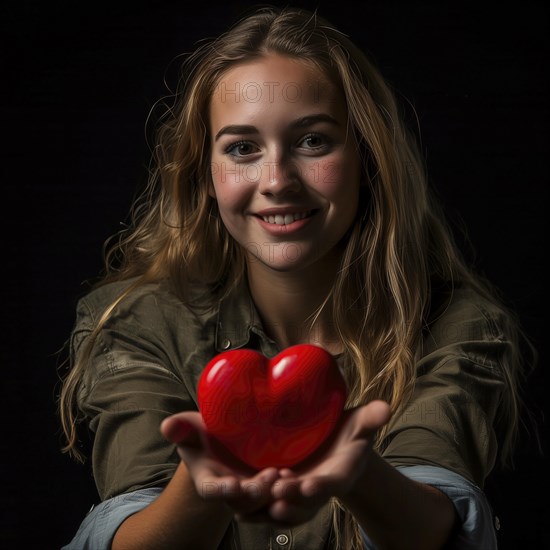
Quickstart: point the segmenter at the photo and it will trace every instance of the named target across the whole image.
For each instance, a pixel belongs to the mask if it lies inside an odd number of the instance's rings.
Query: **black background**
[[[96,496],[88,464],[80,467],[60,452],[61,441],[55,403],[58,390],[58,352],[71,330],[77,298],[87,290],[83,282],[100,272],[102,243],[125,221],[135,189],[145,181],[148,156],[144,125],[152,105],[166,93],[164,78],[173,83],[176,55],[190,51],[197,40],[223,31],[250,3],[120,2],[45,2],[35,1],[3,2],[0,7],[0,98],[2,141],[0,169],[3,201],[2,286],[2,436],[1,535],[4,548],[58,548],[70,539]],[[542,263],[547,252],[548,124],[548,9],[545,2],[377,2],[297,2],[293,5],[316,8],[369,52],[395,89],[416,111],[429,175],[457,229],[465,230],[474,249],[466,248],[469,258],[499,287],[510,304],[514,306],[541,354],[539,369],[529,378],[525,393],[541,426],[544,405],[546,291]],[[525,436],[518,451],[515,471],[495,474],[487,487],[501,524],[500,548],[541,548],[548,540],[548,508],[541,484],[546,476],[546,457],[538,453],[534,439]]]

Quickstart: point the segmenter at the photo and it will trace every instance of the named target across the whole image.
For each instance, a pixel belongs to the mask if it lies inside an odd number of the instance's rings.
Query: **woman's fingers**
[[[339,431],[335,437],[335,442],[337,446],[346,441],[364,439],[372,441],[374,434],[385,424],[389,421],[391,414],[389,405],[385,401],[377,400],[369,403],[369,404],[345,411]]]
[[[216,440],[209,437],[199,412],[184,412],[166,418],[161,425],[161,431],[164,437],[178,446],[178,453],[187,466],[199,495],[207,500],[224,500],[241,520],[255,522],[268,520],[293,525],[309,520],[328,499],[345,493],[357,472],[363,468],[375,432],[390,419],[390,408],[384,401],[375,401],[347,412],[333,440],[311,460],[293,468],[276,469],[270,468],[255,473],[238,461]]]
[[[276,468],[267,468],[257,473],[254,477],[244,479],[240,481],[240,492],[238,497],[227,502],[233,508],[238,518],[246,520],[247,515],[257,514],[267,506],[272,500],[272,496],[271,491],[273,483],[277,480],[279,476]]]
[[[268,468],[258,472],[254,472],[231,456],[219,442],[209,437],[199,412],[184,412],[167,417],[161,424],[161,431],[164,437],[177,445],[179,455],[186,465],[193,480],[197,493],[203,498],[209,500],[223,500],[239,514],[247,515],[266,507],[272,500],[271,487],[279,476],[277,468]]]
[[[233,475],[219,475],[214,471],[205,467],[200,471],[194,474],[195,487],[199,495],[206,500],[230,500],[238,498],[241,492],[239,479]]]
[[[357,420],[362,429],[362,433],[371,433],[376,431],[388,422],[391,416],[391,410],[389,405],[387,402],[380,400],[376,400],[370,402],[370,403],[357,409],[357,413],[358,417]]]
[[[266,510],[268,505],[272,502],[271,488],[278,476],[278,471],[274,468],[268,468],[249,478],[241,479],[234,475],[220,475],[215,470],[209,469],[205,464],[195,473],[194,477],[198,492],[201,497],[211,500],[224,500],[234,511],[237,517],[245,520],[254,514],[256,522],[261,515],[262,510]]]
[[[337,486],[340,482],[339,476],[334,475],[315,475],[311,476],[303,476],[299,478],[289,479],[279,479],[273,484],[272,495],[275,500],[282,500],[298,504],[310,505],[318,502],[322,502],[335,495]]]
[[[302,479],[299,477],[287,477],[285,478],[281,478],[273,484],[272,495],[275,500],[295,500],[301,496],[301,487]]]
[[[162,435],[169,441],[178,445],[185,445],[194,447],[201,446],[202,442],[201,434],[204,433],[205,429],[200,413],[196,412],[185,412],[173,415],[164,419],[160,427]]]
[[[315,501],[311,500],[307,502],[302,501],[298,502],[292,502],[285,500],[277,500],[272,503],[269,508],[269,515],[271,522],[289,526],[301,524],[309,520],[317,513],[319,509],[324,503],[324,501]]]
[[[294,524],[309,520],[330,497],[344,495],[353,484],[356,477],[365,467],[375,432],[390,419],[390,409],[388,404],[382,401],[374,401],[366,405],[347,412],[338,432],[330,445],[312,460],[290,469],[281,469],[279,478],[272,486],[273,503],[268,511],[274,521]]]
[[[250,478],[245,479],[241,481],[241,490],[243,495],[245,495],[251,499],[256,499],[258,500],[266,498],[270,498],[272,484],[278,479],[279,475],[276,468],[266,468]]]

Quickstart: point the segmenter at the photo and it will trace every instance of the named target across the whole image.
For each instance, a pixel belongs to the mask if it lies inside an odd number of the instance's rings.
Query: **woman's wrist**
[[[130,517],[121,525],[114,538],[112,546],[113,550],[135,549],[139,548],[152,550],[176,547],[213,548],[218,546],[233,516],[232,512],[222,501],[206,501],[197,494],[184,464],[180,463],[171,481],[157,499],[144,509]]]
[[[436,488],[410,480],[387,462],[377,453],[372,451],[365,469],[348,493],[340,499],[372,540],[379,548],[440,548],[448,539],[456,520],[456,512],[450,499]]]

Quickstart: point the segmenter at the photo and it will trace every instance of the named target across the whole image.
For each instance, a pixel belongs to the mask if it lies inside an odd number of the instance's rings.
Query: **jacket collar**
[[[264,333],[260,318],[248,289],[246,278],[242,279],[219,304],[215,344],[217,352],[221,352],[246,346],[250,341],[252,331],[259,335]]]

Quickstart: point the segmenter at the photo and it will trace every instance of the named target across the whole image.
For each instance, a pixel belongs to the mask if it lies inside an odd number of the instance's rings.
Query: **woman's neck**
[[[342,352],[340,341],[332,320],[332,307],[330,301],[325,305],[313,324],[312,322],[320,306],[324,304],[334,284],[339,262],[336,259],[321,269],[319,265],[312,265],[300,271],[284,272],[275,271],[259,261],[249,262],[247,272],[250,291],[267,334],[282,348],[301,343],[320,345],[334,354]]]

